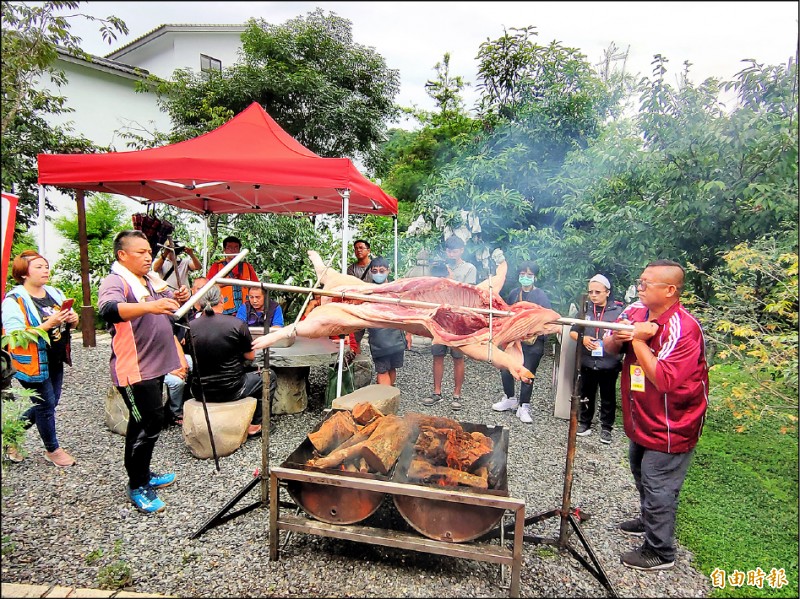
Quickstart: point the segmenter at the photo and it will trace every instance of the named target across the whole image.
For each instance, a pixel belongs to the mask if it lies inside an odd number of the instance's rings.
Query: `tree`
[[[86,209],[86,224],[91,282],[96,291],[100,280],[109,274],[111,265],[115,258],[113,251],[113,239],[119,231],[132,228],[130,221],[126,216],[127,210],[120,201],[105,193],[100,193],[89,196]],[[55,266],[56,278],[63,284],[77,287],[80,283],[79,240],[77,215],[61,216],[54,221],[55,229],[66,239],[66,244],[60,251],[60,259]]]
[[[417,213],[434,226],[430,235],[439,236],[445,226],[455,229],[463,225],[465,211],[473,234],[466,248],[487,266],[489,252],[500,245],[513,261],[537,255],[537,247],[530,245],[537,231],[547,231],[555,219],[550,211],[561,204],[556,178],[569,154],[587,147],[589,140],[600,133],[605,122],[616,114],[618,94],[598,77],[579,51],[554,43],[541,47],[530,40],[534,28],[528,27],[481,45],[479,75],[481,122],[483,130],[474,140],[460,148],[459,156],[437,172],[435,180],[425,188],[417,202]]]
[[[695,266],[699,271],[711,273],[721,264],[722,255],[742,243],[777,234],[797,237],[798,192],[796,64],[768,67],[753,62],[733,80],[721,85],[714,78],[694,86],[688,78],[688,64],[678,88],[665,84],[666,58],[655,56],[653,78],[641,80],[642,103],[637,118],[608,129],[586,151],[573,153],[557,181],[565,201],[556,211],[558,235],[575,240],[595,265],[601,265],[629,282],[649,260],[664,256]],[[690,283],[703,301],[712,301],[714,291],[708,280],[691,274]],[[741,99],[731,110],[723,110],[717,97],[720,88],[736,89]]]
[[[372,169],[378,154],[378,144],[384,140],[385,127],[398,113],[393,101],[399,89],[398,70],[388,68],[383,57],[372,49],[353,41],[351,22],[332,13],[326,14],[318,9],[280,25],[269,24],[262,19],[250,19],[242,38],[242,61],[218,73],[206,74],[183,69],[175,72],[170,82],[162,83],[156,89],[162,108],[169,113],[174,124],[171,141],[185,139],[209,130],[243,110],[253,102],[259,102],[284,130],[308,148],[324,157],[348,156]]]
[[[460,76],[453,76],[450,72],[450,53],[445,53],[443,59],[434,66],[436,78],[425,83],[425,91],[436,103],[437,111],[428,111],[406,108],[406,112],[415,118],[422,126],[420,130],[408,131],[401,129],[390,129],[387,142],[383,143],[381,161],[375,173],[381,178],[387,191],[402,201],[409,203],[411,208],[425,185],[431,182],[433,174],[456,157],[459,148],[473,139],[480,129],[480,123],[469,116],[465,109],[461,92],[468,83]]]
[[[55,65],[59,49],[88,58],[80,47],[81,38],[70,32],[72,19],[82,18],[99,23],[99,29],[104,39],[110,43],[116,38],[116,33],[127,33],[128,29],[122,20],[112,16],[102,19],[79,13],[63,15],[58,13],[79,8],[80,2],[62,1],[49,1],[30,5],[24,2],[10,2],[4,0],[0,6],[2,13],[2,41],[0,48],[2,67],[0,74],[2,89],[0,140],[2,144],[2,186],[6,189],[14,189],[19,196],[17,230],[21,231],[29,225],[37,208],[36,182],[37,178],[36,157],[39,153],[70,153],[85,152],[94,147],[87,138],[73,136],[69,128],[49,126],[46,116],[70,111],[65,97],[51,93],[42,85],[46,78],[58,88],[66,82],[65,74]]]

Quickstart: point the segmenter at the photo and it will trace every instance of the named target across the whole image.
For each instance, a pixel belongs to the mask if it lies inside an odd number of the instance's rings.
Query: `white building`
[[[84,136],[97,145],[110,147],[114,151],[132,150],[120,133],[126,131],[150,138],[154,131],[168,131],[171,127],[169,116],[158,109],[155,94],[136,92],[136,84],[151,75],[168,80],[176,68],[188,68],[199,71],[227,68],[238,60],[241,49],[241,34],[246,30],[246,25],[162,25],[103,57],[91,56],[86,59],[73,56],[61,50],[56,66],[66,74],[68,82],[54,92],[67,98],[67,104],[74,112],[50,116],[52,125],[71,125],[74,134]],[[64,241],[51,224],[52,215],[48,215],[44,223],[40,214],[39,233],[39,251],[52,262],[56,261]],[[48,187],[45,193],[57,208],[58,215],[75,213],[74,201]],[[142,210],[138,203],[120,196],[132,213]]]

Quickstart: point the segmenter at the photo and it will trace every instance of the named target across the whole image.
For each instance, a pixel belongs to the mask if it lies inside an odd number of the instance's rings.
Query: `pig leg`
[[[499,369],[507,369],[516,380],[521,380],[524,382],[531,382],[534,376],[528,369],[523,366],[521,359],[515,360],[508,354],[492,344],[491,359],[492,365]],[[461,346],[457,348],[470,357],[477,360],[488,362],[490,358],[489,353],[489,343],[474,343]]]
[[[308,253],[309,258],[315,270],[318,279],[325,289],[341,286],[347,286],[351,287],[356,286],[360,287],[371,288],[375,286],[374,284],[365,282],[357,277],[341,273],[330,267],[326,266],[319,254],[313,250],[309,250]]]
[[[266,335],[259,337],[253,341],[252,349],[255,350],[269,347],[278,341],[296,335],[309,338],[329,337],[334,335],[345,334],[375,325],[376,324],[358,317],[348,312],[345,306],[341,304],[327,304],[314,309],[304,320],[276,330]]]

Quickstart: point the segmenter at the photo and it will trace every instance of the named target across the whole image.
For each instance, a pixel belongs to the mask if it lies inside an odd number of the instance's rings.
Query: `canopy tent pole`
[[[203,231],[202,247],[203,263],[203,273],[208,273],[208,243],[209,223],[210,215],[206,212],[203,219],[204,224]]]
[[[44,186],[40,184],[38,187],[38,221],[39,229],[38,252],[42,256],[46,255],[46,247],[45,243],[46,235],[45,231],[46,217],[46,207]]]
[[[393,215],[394,235],[394,278],[397,279],[399,270],[398,257],[398,220],[397,215]]]
[[[350,189],[345,189],[340,192],[342,197],[342,215],[343,219],[342,236],[342,253],[341,270],[342,274],[346,274],[347,270],[347,244],[349,224],[349,207]],[[344,341],[344,337],[340,335],[339,342],[338,369],[337,378],[337,384],[336,397],[341,397],[341,392],[343,373]]]

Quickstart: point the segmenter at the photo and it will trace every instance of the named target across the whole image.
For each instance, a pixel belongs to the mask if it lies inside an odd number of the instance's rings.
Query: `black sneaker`
[[[643,547],[623,554],[620,559],[621,563],[626,566],[632,568],[645,571],[654,571],[671,569],[675,564],[674,560],[669,561],[662,558],[651,550]]]
[[[610,444],[612,441],[612,435],[610,430],[606,430],[605,429],[601,430],[600,438],[600,442],[606,444]]]
[[[645,530],[643,523],[640,518],[636,518],[631,520],[625,521],[619,524],[618,529],[625,534],[633,536],[644,536]]]
[[[579,424],[577,432],[578,437],[579,436],[587,436],[591,435],[592,432],[590,426],[588,426],[584,424]]]

